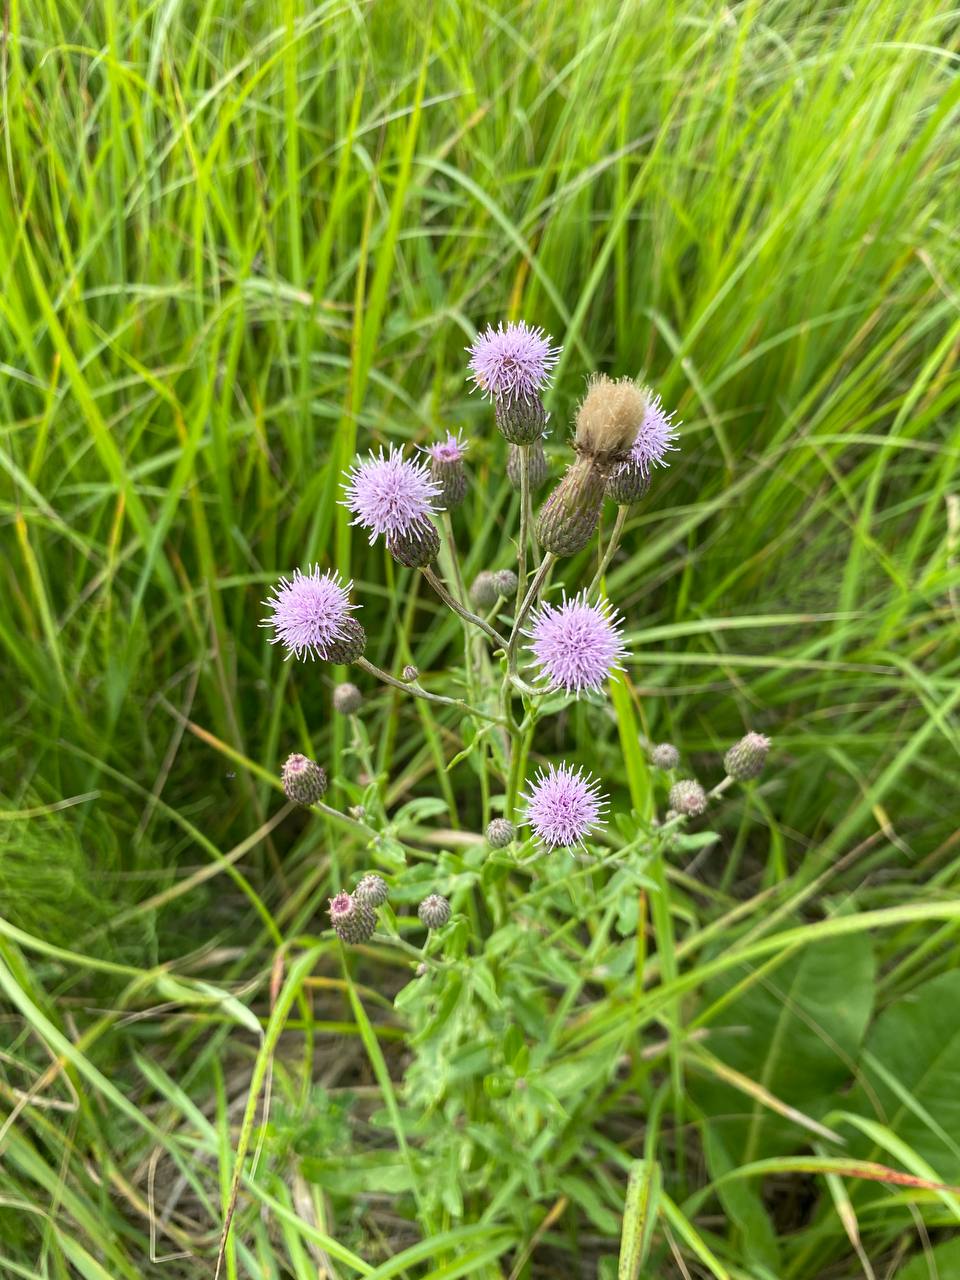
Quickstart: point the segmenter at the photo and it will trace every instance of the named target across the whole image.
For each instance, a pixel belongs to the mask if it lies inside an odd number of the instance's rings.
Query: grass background
[[[277,762],[297,748],[334,767],[338,802],[354,801],[343,725],[330,719],[330,672],[285,667],[257,629],[261,600],[276,575],[315,560],[348,573],[382,625],[370,628],[372,658],[393,671],[412,659],[432,678],[457,656],[457,629],[426,598],[407,605],[409,578],[353,534],[335,500],[339,474],[358,449],[461,427],[470,437],[474,487],[457,523],[468,572],[510,564],[515,505],[488,410],[465,390],[463,347],[485,322],[524,316],[562,341],[550,451],[559,459],[571,405],[592,369],[649,377],[683,421],[681,450],[631,521],[607,588],[627,617],[634,659],[611,717],[580,708],[538,746],[590,764],[625,808],[631,796],[619,735],[672,739],[706,779],[720,750],[749,726],[777,739],[765,784],[730,802],[717,819],[724,843],[697,864],[715,895],[695,905],[674,879],[676,929],[698,931],[742,900],[758,933],[881,908],[903,913],[876,935],[876,1011],[956,964],[960,543],[960,222],[957,14],[932,3],[526,3],[141,3],[8,0],[3,44],[0,335],[1,815],[0,1272],[44,1278],[207,1274],[207,1262],[149,1260],[181,1248],[215,1253],[257,1051],[278,946],[314,929],[330,887],[362,863],[362,851],[329,824],[277,818]],[[382,1196],[338,1211],[272,1149],[248,1173],[228,1273],[279,1277],[356,1273],[328,1249],[341,1236],[373,1265],[432,1230],[397,1223]],[[601,1211],[542,1225],[543,1212],[588,1192],[557,1175],[504,1226],[498,1219],[382,1275],[588,1274],[617,1247]],[[274,1086],[294,1146],[315,1125],[308,1091],[349,1048],[347,1075],[361,1094],[383,1088],[370,1052],[403,1049],[403,1022],[378,1006],[375,1031],[359,1022],[335,966],[321,964],[295,1011]],[[433,777],[456,750],[447,726],[391,697],[376,696],[367,723],[392,804],[441,793],[448,828],[476,831],[481,820],[469,761]],[[849,1227],[848,1200],[829,1182],[834,1202],[798,1232],[783,1275],[868,1275]],[[703,1205],[673,1203],[662,1228],[661,1275],[771,1275],[728,1234],[719,1272],[687,1234]],[[912,1225],[894,1240],[877,1217],[879,1277],[930,1263],[929,1221],[911,1200]],[[623,1176],[585,1115],[599,1194],[623,1205]],[[642,1129],[647,1108],[620,1091],[619,1118]],[[471,1200],[435,1233],[483,1220]]]

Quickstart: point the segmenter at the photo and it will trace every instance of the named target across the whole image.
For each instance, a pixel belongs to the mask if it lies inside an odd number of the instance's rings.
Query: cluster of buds
[[[711,793],[707,793],[702,785],[694,779],[680,779],[671,786],[668,797],[669,809],[668,816],[698,817],[706,811],[711,797],[719,794],[734,781],[744,782],[757,778],[763,770],[771,744],[769,738],[757,732],[750,732],[729,748],[724,757],[725,778]],[[651,762],[663,770],[673,770],[679,763],[679,754],[673,744],[661,743],[651,750]]]
[[[386,903],[388,896],[388,889],[384,879],[375,873],[367,873],[360,880],[352,893],[343,890],[330,900],[328,909],[332,928],[342,942],[353,944],[365,943],[372,937],[376,927],[376,909]]]

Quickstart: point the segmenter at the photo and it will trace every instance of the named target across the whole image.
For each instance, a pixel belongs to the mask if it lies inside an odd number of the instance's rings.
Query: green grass
[[[932,3],[525,3],[143,3],[9,0],[2,63],[0,394],[0,1274],[56,1280],[210,1275],[235,1192],[226,1277],[482,1277],[624,1276],[917,1280],[956,1274],[960,1193],[928,1183],[960,1184],[958,748],[960,744],[960,48],[956,14]],[[538,729],[531,759],[567,756],[599,773],[620,814],[664,804],[637,739],[676,741],[689,768],[716,782],[719,752],[749,727],[776,739],[769,770],[710,814],[717,842],[692,838],[632,879],[566,863],[536,879],[507,873],[474,844],[489,802],[449,713],[366,686],[365,745],[330,710],[331,671],[283,664],[256,624],[277,574],[315,560],[352,575],[369,617],[370,659],[395,673],[412,660],[437,692],[464,657],[459,627],[409,575],[357,536],[335,498],[340,473],[358,449],[461,427],[470,435],[473,490],[454,522],[466,574],[512,564],[516,505],[488,408],[466,392],[463,349],[478,326],[505,316],[543,324],[563,345],[549,449],[559,469],[570,408],[592,369],[649,377],[683,422],[680,452],[630,519],[606,589],[628,620],[632,659],[607,708],[578,704]],[[290,750],[306,750],[332,770],[331,804],[381,806],[393,825],[379,856],[417,848],[397,920],[415,942],[415,894],[442,874],[474,912],[504,910],[488,946],[465,915],[433,1004],[414,995],[406,958],[379,944],[345,960],[323,932],[327,896],[369,864],[365,841],[347,821],[280,813],[277,767]],[[596,547],[563,568],[568,584],[590,581]],[[876,1182],[866,1160],[921,1182]]]

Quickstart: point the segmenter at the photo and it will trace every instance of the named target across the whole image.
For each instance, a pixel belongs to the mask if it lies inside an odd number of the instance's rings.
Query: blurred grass
[[[555,455],[585,374],[596,367],[650,378],[683,421],[682,450],[632,520],[606,586],[629,621],[634,659],[611,718],[578,706],[564,735],[626,807],[644,785],[617,733],[675,740],[706,776],[718,751],[747,726],[772,733],[778,747],[769,779],[723,811],[730,865],[708,873],[738,900],[771,890],[751,927],[768,932],[840,910],[906,907],[878,940],[883,1000],[957,962],[957,920],[924,921],[957,891],[960,385],[960,79],[956,15],[933,3],[709,3],[464,4],[141,3],[8,0],[2,68],[4,182],[0,188],[0,639],[4,740],[0,748],[0,912],[14,929],[147,975],[168,964],[262,999],[277,940],[306,932],[356,853],[319,821],[266,830],[227,890],[221,875],[169,892],[261,829],[277,804],[264,777],[291,748],[334,764],[340,800],[351,798],[343,729],[329,721],[329,672],[285,668],[256,627],[260,600],[277,574],[314,560],[348,571],[384,626],[371,629],[371,658],[391,670],[414,660],[429,679],[459,652],[458,628],[427,600],[402,607],[408,576],[352,535],[335,488],[354,449],[464,428],[476,484],[457,524],[467,572],[510,564],[514,505],[486,406],[466,394],[463,349],[477,327],[505,315],[543,324],[565,347],[552,403]],[[169,1007],[153,982],[36,955],[3,934],[5,1096],[39,1078],[40,1105],[22,1106],[0,1142],[0,1271],[33,1276],[193,1274],[146,1258],[216,1240],[226,1206],[238,1118],[257,1050],[206,1009]],[[247,1180],[266,1217],[249,1213],[227,1260],[228,1275],[307,1276],[329,1244],[323,1197],[268,1173]],[[368,723],[392,805],[417,794],[454,748],[443,722],[387,696]],[[149,1226],[161,1148],[165,1195],[178,1168],[193,1198],[151,1253]],[[449,772],[449,825],[478,828],[475,780],[467,761]],[[509,1275],[492,1261],[518,1242],[492,1221],[471,1274]],[[140,1135],[100,1091],[105,1078],[152,1118]],[[696,1260],[707,1247],[671,1198],[666,1221]],[[821,1275],[830,1237],[790,1274]],[[280,1092],[300,1089],[290,1061],[277,1065]],[[308,1079],[324,1035],[299,1048]],[[53,1081],[49,1055],[76,1054]],[[219,1161],[219,1185],[196,1171]],[[71,796],[72,808],[32,815]]]

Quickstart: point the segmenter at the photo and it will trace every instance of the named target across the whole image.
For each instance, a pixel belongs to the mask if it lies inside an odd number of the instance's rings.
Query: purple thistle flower
[[[475,386],[492,399],[510,402],[518,400],[531,401],[550,380],[550,372],[557,362],[562,348],[551,346],[552,339],[540,327],[532,328],[521,322],[500,324],[495,331],[491,325],[478,336],[470,348],[469,368]]]
[[[462,462],[466,454],[468,445],[463,439],[460,432],[454,433],[448,432],[445,440],[421,447],[421,452],[426,453],[434,462],[450,464]]]
[[[665,456],[668,452],[676,450],[678,446],[673,443],[677,435],[676,427],[673,422],[674,414],[664,412],[660,395],[650,393],[642,422],[627,461],[623,464],[623,468],[637,468],[642,476],[647,476],[651,466],[668,466]]]
[[[601,815],[607,804],[606,798],[600,794],[598,780],[566,764],[558,766],[549,765],[546,774],[541,770],[537,775],[530,791],[524,798],[527,804],[525,820],[539,840],[550,848],[565,848],[583,844],[584,837],[600,823]]]
[[[369,543],[373,543],[378,535],[385,535],[388,540],[415,532],[426,524],[431,513],[435,511],[434,500],[439,492],[425,464],[403,458],[402,451],[391,445],[386,456],[382,448],[377,456],[370,452],[367,461],[356,461],[348,474],[342,504],[355,514],[352,524],[359,524],[370,531]]]
[[[532,639],[530,647],[541,669],[540,674],[550,685],[578,695],[585,690],[598,690],[612,671],[621,668],[621,659],[625,653],[620,626],[621,618],[606,600],[590,605],[587,600],[587,591],[569,599],[564,596],[561,606],[544,603],[531,617],[531,626],[523,632]]]
[[[291,580],[281,578],[271,597],[262,602],[272,613],[259,624],[274,629],[269,643],[280,643],[286,650],[286,659],[294,655],[298,660],[306,656],[328,660],[338,651],[338,642],[347,638],[351,625],[357,626],[350,613],[357,607],[349,601],[349,593],[352,583],[344,584],[339,576],[331,570],[323,574],[316,564],[307,575],[296,569]]]

